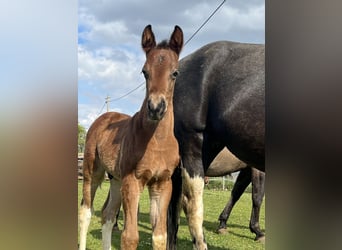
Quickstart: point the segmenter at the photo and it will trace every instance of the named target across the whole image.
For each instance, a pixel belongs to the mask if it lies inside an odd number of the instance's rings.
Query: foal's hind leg
[[[245,167],[247,168],[242,169],[239,174],[231,192],[231,195],[229,200],[219,217],[220,224],[217,230],[218,233],[225,233],[226,231],[227,226],[226,224],[228,219],[235,204],[239,199],[247,187],[251,182],[251,171],[252,171],[250,167]]]
[[[103,168],[96,166],[95,159],[88,155],[84,160],[83,171],[83,197],[80,208],[79,213],[80,234],[80,238],[79,249],[84,250],[86,249],[86,239],[88,228],[90,223],[93,205],[93,201],[95,196],[96,191],[101,182],[103,181],[105,172]]]
[[[167,246],[167,211],[169,203],[171,198],[172,188],[172,184],[171,179],[167,180],[154,183],[149,187],[150,205],[150,219],[152,227],[152,245],[154,250],[165,250]]]
[[[113,179],[110,180],[110,189],[106,200],[104,205],[102,209],[102,237],[103,249],[106,250],[110,250],[111,248],[111,238],[113,225],[116,223],[117,218],[117,214],[120,209],[121,203],[121,197],[120,190],[121,184],[119,180],[113,178]]]

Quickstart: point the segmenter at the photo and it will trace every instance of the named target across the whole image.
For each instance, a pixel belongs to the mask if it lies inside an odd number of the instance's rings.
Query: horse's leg
[[[86,248],[86,243],[87,233],[91,218],[91,204],[90,199],[91,201],[90,195],[91,191],[90,193],[91,186],[90,181],[84,178],[83,181],[83,196],[79,212],[80,235],[79,250],[85,250]]]
[[[154,250],[165,250],[167,246],[167,211],[170,200],[171,199],[172,185],[171,179],[167,180],[163,180],[158,182],[153,183],[149,188],[150,204],[150,218],[152,229],[152,245]]]
[[[138,218],[137,214],[140,195],[142,189],[140,183],[136,178],[134,174],[130,174],[123,177],[122,182],[121,194],[122,196],[122,202],[124,213],[124,227],[123,231],[121,235],[121,249],[128,250],[133,249],[135,250],[137,247],[139,239],[138,228]]]
[[[259,223],[260,208],[263,200],[264,195],[264,191],[265,173],[253,168],[252,171],[252,197],[253,205],[251,217],[250,224],[249,226],[251,231],[256,234],[256,236],[255,240],[258,240],[263,241],[265,236],[265,234],[261,231]]]
[[[203,250],[207,249],[207,244],[204,236],[203,227],[203,214],[204,210],[203,203],[204,179],[205,175],[204,172],[216,156],[222,149],[223,145],[213,143],[206,133],[202,134],[199,133],[188,136],[184,139],[184,143],[180,150],[183,162],[182,175],[183,180],[182,184],[183,194],[183,208],[189,225],[189,229],[193,239],[193,248],[199,250]]]
[[[194,249],[203,250],[207,249],[207,245],[204,237],[203,226],[202,228],[203,222],[203,200],[204,178],[204,172],[203,175],[190,176],[187,170],[184,168],[182,169],[183,181],[183,202],[182,200],[183,207],[189,226],[190,233],[192,236]]]
[[[177,167],[174,172],[171,178],[172,182],[172,193],[171,198],[168,209],[167,224],[167,234],[168,232],[167,239],[168,243],[167,248],[169,250],[175,250],[177,245],[177,237],[178,227],[181,209],[182,186],[182,182],[181,169],[180,167]]]
[[[83,196],[79,212],[80,236],[79,250],[86,250],[86,241],[87,233],[91,218],[93,207],[93,202],[97,188],[104,179],[104,173],[105,173],[104,169],[96,165],[95,154],[85,154],[84,162],[83,167]]]
[[[106,200],[103,206],[102,211],[102,237],[103,249],[106,250],[110,250],[111,248],[111,240],[112,230],[113,226],[116,222],[117,217],[116,216],[119,210],[120,210],[121,202],[121,197],[120,190],[121,184],[119,180],[115,179],[111,179],[110,182],[110,189]]]
[[[217,230],[218,233],[225,233],[226,231],[227,226],[226,224],[228,219],[235,204],[239,199],[247,187],[251,182],[251,169],[249,166],[241,170],[233,187],[230,198],[228,202],[223,210],[220,215],[218,221],[219,219],[220,223],[219,226]]]

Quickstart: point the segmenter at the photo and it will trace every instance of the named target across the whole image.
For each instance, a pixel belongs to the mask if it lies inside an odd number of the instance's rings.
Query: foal
[[[180,161],[178,144],[174,134],[173,95],[175,80],[178,73],[178,62],[179,54],[183,46],[183,31],[176,25],[168,43],[164,41],[157,45],[150,24],[144,28],[142,36],[142,47],[146,54],[146,61],[143,67],[142,71],[146,80],[146,95],[140,110],[132,117],[114,112],[105,113],[96,120],[89,129],[86,140],[83,171],[84,178],[83,185],[83,198],[80,210],[80,249],[84,250],[86,245],[86,236],[91,216],[91,210],[96,190],[102,181],[106,170],[113,177],[110,181],[110,188],[109,195],[102,209],[102,235],[103,249],[111,249],[111,236],[112,228],[116,221],[116,216],[122,200],[124,215],[124,227],[121,237],[121,249],[136,249],[139,239],[137,217],[139,197],[145,185],[148,186],[150,201],[150,219],[152,226],[152,243],[153,249],[166,249],[167,239],[166,225],[167,219],[167,209],[170,201],[172,190],[171,176]]]

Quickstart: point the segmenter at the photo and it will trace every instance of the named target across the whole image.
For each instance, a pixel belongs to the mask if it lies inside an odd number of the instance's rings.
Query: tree
[[[83,153],[84,152],[85,142],[86,134],[86,130],[83,126],[78,123],[78,151],[79,153]]]

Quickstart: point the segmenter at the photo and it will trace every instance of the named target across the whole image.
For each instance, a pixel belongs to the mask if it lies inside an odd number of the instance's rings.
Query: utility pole
[[[107,97],[104,99],[107,101],[105,101],[107,108],[107,112],[109,112],[109,107],[110,97],[107,93]]]

